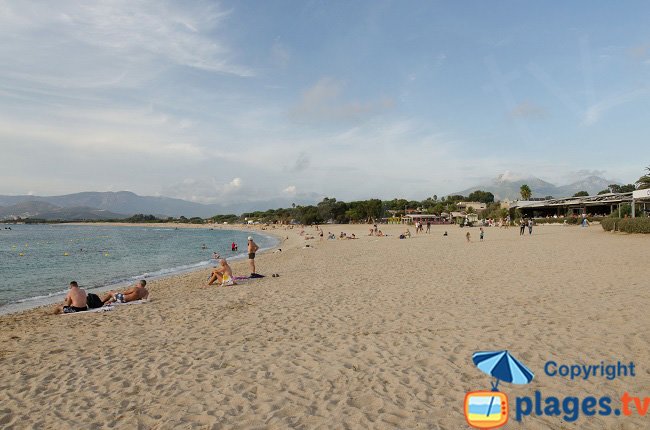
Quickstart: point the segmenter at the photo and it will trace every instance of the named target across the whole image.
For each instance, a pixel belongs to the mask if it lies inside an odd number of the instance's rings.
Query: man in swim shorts
[[[111,303],[126,303],[134,301],[148,298],[149,291],[146,288],[146,280],[140,280],[133,287],[122,292],[111,291],[101,299],[104,304]]]
[[[251,275],[252,275],[256,274],[255,261],[254,262],[256,252],[259,248],[257,244],[253,241],[253,239],[250,235],[248,238],[248,256],[249,262],[251,269]]]
[[[74,313],[88,310],[87,303],[87,293],[82,289],[78,287],[78,284],[75,280],[69,283],[69,291],[64,300],[63,305],[55,307],[54,314],[65,313]]]
[[[213,270],[206,286],[213,285],[214,281],[218,281],[218,284],[225,286],[230,285],[235,285],[234,280],[231,268],[225,259],[219,259],[220,266],[213,269]]]

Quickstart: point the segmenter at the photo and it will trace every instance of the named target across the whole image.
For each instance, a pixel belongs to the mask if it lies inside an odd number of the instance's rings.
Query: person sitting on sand
[[[132,287],[122,292],[111,291],[101,299],[104,304],[117,303],[126,303],[148,298],[149,293],[146,287],[146,280],[143,279],[138,282]]]
[[[219,267],[214,268],[208,281],[206,287],[212,285],[216,280],[219,284],[223,286],[230,285],[234,285],[234,279],[231,268],[225,259],[220,259],[219,262],[220,263]]]
[[[407,228],[403,235],[407,238],[411,238],[411,233],[409,229]]]
[[[72,281],[69,285],[69,291],[66,296],[62,305],[56,307],[54,311],[55,314],[66,313],[74,313],[88,310],[87,301],[87,294],[84,289],[79,288],[77,281]]]

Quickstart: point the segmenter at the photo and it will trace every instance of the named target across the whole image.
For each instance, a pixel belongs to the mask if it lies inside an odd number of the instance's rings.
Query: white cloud
[[[288,195],[292,196],[296,195],[297,190],[295,185],[291,185],[282,190],[283,193]]]
[[[641,96],[650,92],[650,88],[644,87],[616,94],[593,105],[589,106],[584,115],[582,123],[588,126],[597,123],[605,112],[619,106],[635,100]]]
[[[176,4],[168,1],[126,0],[91,2],[64,0],[55,2],[38,3],[27,1],[5,1],[0,10],[0,58],[5,59],[0,76],[58,88],[73,88],[134,85],[153,78],[170,66],[180,66],[240,76],[252,76],[252,70],[232,62],[233,55],[225,44],[212,36],[227,14],[217,4],[203,2]]]

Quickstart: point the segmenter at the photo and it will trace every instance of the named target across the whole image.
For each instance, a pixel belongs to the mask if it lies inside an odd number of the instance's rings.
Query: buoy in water
[[[24,253],[19,253],[19,256],[24,256]]]
[[[104,256],[109,256],[109,253],[105,253]]]
[[[67,256],[70,255],[66,252],[65,251],[63,255],[65,256]]]

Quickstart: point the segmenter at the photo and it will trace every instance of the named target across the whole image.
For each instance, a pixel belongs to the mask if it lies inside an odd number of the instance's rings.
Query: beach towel
[[[86,311],[69,313],[63,313],[60,315],[75,315],[91,313],[102,312],[108,312],[114,310],[114,308],[118,306],[144,304],[149,302],[149,299],[142,299],[134,301],[125,303],[118,303],[116,302],[108,304],[98,308],[90,309]]]

